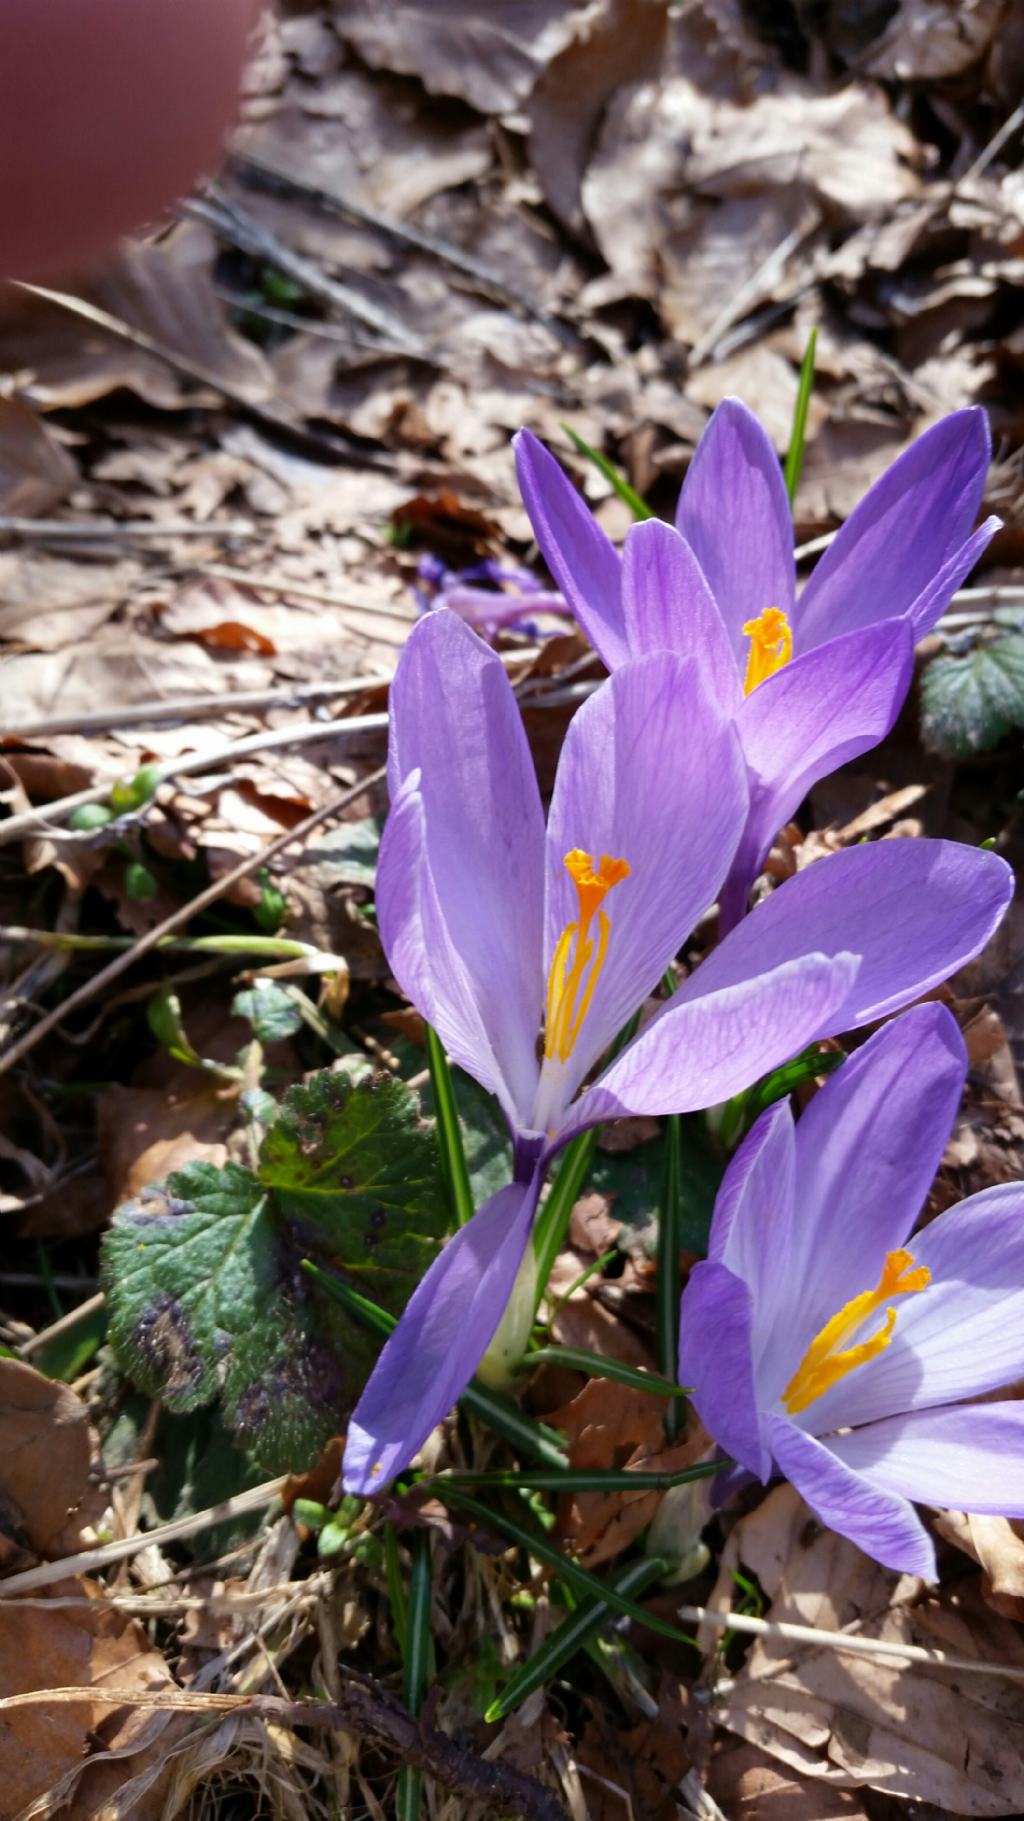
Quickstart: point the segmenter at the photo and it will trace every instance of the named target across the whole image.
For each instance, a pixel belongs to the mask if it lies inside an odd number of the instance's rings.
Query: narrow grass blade
[[[384,1530],[385,1572],[395,1640],[403,1660],[406,1655],[408,1604],[406,1592],[402,1578],[396,1531],[393,1524],[388,1523]]]
[[[637,520],[649,519],[655,515],[614,464],[605,456],[586,442],[569,424],[563,421],[560,426],[572,442],[578,453],[590,461],[609,482],[616,494],[627,506]]]
[[[534,1244],[537,1267],[536,1307],[542,1300],[552,1268],[565,1240],[573,1208],[581,1193],[591,1165],[597,1140],[596,1128],[582,1133],[570,1142],[563,1152],[546,1201],[539,1211],[534,1227]]]
[[[567,1469],[567,1458],[558,1433],[527,1416],[512,1400],[474,1380],[459,1399],[461,1408],[499,1434],[521,1453],[544,1463],[557,1473]]]
[[[457,1471],[429,1483],[442,1498],[448,1487],[498,1487],[509,1490],[554,1492],[615,1492],[619,1493],[665,1491],[686,1483],[717,1474],[727,1463],[717,1459],[674,1471],[646,1471],[639,1469],[576,1469],[569,1467],[554,1471],[532,1470]]]
[[[513,1676],[502,1692],[486,1711],[484,1718],[489,1723],[501,1720],[518,1707],[527,1696],[554,1676],[613,1616],[607,1601],[596,1597],[581,1600],[544,1643]],[[638,1594],[657,1580],[664,1570],[664,1564],[656,1558],[647,1557],[630,1563],[611,1577],[610,1586],[625,1597]]]
[[[618,1255],[618,1248],[614,1246],[590,1263],[572,1282],[552,1306],[547,1325],[550,1330],[564,1306],[578,1290],[582,1288],[591,1277],[603,1271]]]
[[[791,435],[784,468],[784,477],[787,494],[792,507],[799,484],[803,463],[808,410],[813,387],[817,328],[813,326],[800,370],[798,391]]]
[[[561,1366],[581,1371],[590,1377],[610,1379],[649,1394],[676,1398],[683,1395],[683,1388],[671,1379],[592,1352],[587,1349],[552,1344],[534,1350],[525,1357],[524,1366],[529,1369],[546,1364]]]
[[[691,1636],[647,1611],[627,1596],[581,1567],[544,1538],[504,1514],[449,1486],[447,1482],[435,1482],[435,1490],[446,1504],[506,1539],[510,1544],[520,1547],[550,1568],[581,1596],[596,1598],[616,1612],[622,1613],[661,1635],[692,1647],[696,1642]]]
[[[466,1225],[474,1213],[474,1200],[469,1180],[453,1083],[446,1053],[437,1034],[429,1024],[425,1026],[429,1066],[435,1106],[438,1141],[442,1168],[456,1225]]]
[[[418,1715],[426,1692],[431,1640],[430,1620],[431,1586],[429,1532],[422,1531],[415,1534],[413,1541],[404,1656],[403,1695],[405,1706],[412,1715]],[[422,1791],[422,1777],[418,1768],[406,1764],[400,1772],[397,1807],[398,1821],[419,1821]]]
[[[721,1144],[730,1151],[736,1147],[762,1113],[771,1105],[790,1094],[806,1080],[831,1073],[847,1059],[842,1051],[828,1051],[815,1042],[789,1062],[772,1071],[748,1089],[725,1104],[718,1121],[717,1132]]]
[[[510,1399],[474,1380],[463,1393],[459,1403],[468,1414],[485,1423],[522,1453],[555,1469],[565,1466],[568,1461],[556,1432],[530,1418]],[[386,1338],[397,1324],[396,1318],[343,1281],[334,1277],[309,1260],[302,1260],[302,1269],[329,1295],[342,1304],[360,1321]]]

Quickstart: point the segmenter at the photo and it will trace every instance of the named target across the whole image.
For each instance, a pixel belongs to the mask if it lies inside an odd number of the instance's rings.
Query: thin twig
[[[17,1349],[21,1358],[27,1358],[61,1335],[77,1326],[80,1322],[99,1310],[104,1306],[105,1298],[103,1292],[98,1292],[33,1336]]]
[[[266,730],[200,753],[172,759],[155,768],[160,783],[222,767],[230,767],[237,760],[258,752],[284,749],[327,740],[382,732],[388,725],[388,713],[381,711],[370,715],[343,717],[339,719],[298,723],[289,727]],[[0,846],[27,833],[51,832],[79,806],[108,797],[113,779],[32,810],[20,812],[0,823]]]
[[[286,831],[266,848],[246,858],[193,899],[181,906],[142,937],[132,950],[117,956],[0,1055],[0,1074],[5,1073],[74,1012],[117,979],[137,961],[157,947],[163,937],[174,932],[223,896],[242,880],[294,845],[301,844],[316,827],[338,813],[384,778],[386,767],[380,767],[317,810],[291,830]]]
[[[1024,122],[1024,102],[1021,102],[1015,109],[986,145],[979,155],[953,186],[954,193],[970,183],[982,174]]]
[[[10,536],[26,541],[89,543],[107,543],[113,540],[147,541],[171,538],[213,538],[250,540],[262,535],[256,526],[245,520],[212,520],[199,524],[192,520],[136,520],[94,519],[86,520],[38,519],[0,515],[0,536]]]
[[[188,199],[179,206],[181,213],[210,227],[216,235],[252,257],[256,257],[275,267],[335,313],[354,318],[401,349],[406,354],[429,359],[427,346],[409,331],[399,319],[347,285],[330,278],[309,260],[298,254],[215,186],[210,186],[205,197]]]
[[[397,1755],[402,1762],[415,1765],[450,1790],[472,1802],[482,1802],[499,1813],[523,1821],[569,1821],[555,1794],[505,1762],[480,1759],[443,1733],[434,1730],[424,1718],[415,1719],[389,1693],[368,1678],[357,1678],[349,1671],[337,1701],[291,1701],[277,1695],[212,1693],[166,1688],[154,1690],[89,1685],[37,1690],[0,1699],[0,1711],[45,1703],[55,1705],[89,1703],[146,1710],[253,1717],[275,1727],[341,1729]]]
[[[53,1584],[67,1577],[91,1573],[128,1558],[153,1545],[159,1548],[176,1541],[195,1536],[222,1523],[269,1506],[284,1488],[288,1476],[280,1476],[208,1508],[127,1538],[117,1539],[84,1551],[19,1572],[0,1581],[0,1601],[37,1588]]]
[[[14,288],[49,303],[153,357],[179,375],[215,393],[245,417],[314,451],[318,456],[391,471],[393,460],[337,433],[329,437],[280,410],[254,402],[219,374],[100,307],[75,295],[22,281],[10,281]]]
[[[232,155],[230,163],[243,182],[299,196],[312,206],[370,228],[398,244],[411,247],[468,276],[512,310],[532,318],[563,342],[578,340],[578,335],[571,327],[552,316],[526,296],[512,289],[500,273],[453,243],[343,197],[320,186],[315,186],[246,153]]]
[[[382,668],[375,673],[331,681],[283,684],[267,689],[204,694],[190,697],[173,697],[132,705],[124,704],[96,710],[23,722],[5,720],[4,734],[26,740],[64,733],[99,733],[137,726],[150,726],[177,721],[192,721],[242,710],[292,706],[306,702],[358,695],[388,682],[388,674]]]
[[[696,1606],[684,1605],[677,1609],[677,1616],[687,1623],[707,1624],[717,1629],[732,1630],[758,1637],[774,1638],[802,1645],[828,1648],[839,1653],[891,1658],[901,1663],[916,1664],[951,1671],[1000,1676],[1013,1681],[1024,1681],[1024,1666],[993,1663],[986,1660],[959,1656],[919,1646],[826,1630],[783,1621],[774,1621]]]
[[[790,257],[804,239],[809,236],[807,226],[797,226],[778,243],[733,296],[690,352],[688,366],[691,370],[703,362],[713,352],[718,341],[748,309],[756,297],[766,288],[770,289],[783,272]],[[810,232],[816,232],[816,222]]]
[[[295,582],[286,577],[257,575],[247,570],[220,564],[207,564],[198,569],[199,573],[239,584],[258,593],[270,593],[334,607],[347,613],[355,612],[370,616],[377,620],[389,617],[415,623],[422,615],[415,607],[392,604],[379,607],[347,600],[330,591]]]

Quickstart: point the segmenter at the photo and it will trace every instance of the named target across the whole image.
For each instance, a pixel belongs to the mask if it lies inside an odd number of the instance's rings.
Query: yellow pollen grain
[[[913,1255],[902,1248],[888,1254],[876,1289],[863,1292],[842,1307],[816,1335],[784,1391],[782,1401],[788,1415],[798,1415],[850,1372],[883,1352],[890,1342],[898,1314],[894,1308],[887,1308],[884,1326],[867,1340],[843,1347],[872,1315],[892,1298],[923,1291],[932,1279],[926,1266],[915,1267]]]
[[[594,856],[580,849],[572,849],[563,861],[577,891],[579,919],[566,925],[555,948],[548,979],[545,1048],[545,1058],[566,1061],[572,1053],[606,959],[611,923],[602,906],[607,893],[631,874],[628,861],[603,854],[595,868]],[[596,916],[596,936],[591,933]]]
[[[756,618],[744,623],[743,632],[751,641],[743,692],[748,695],[761,683],[774,674],[791,660],[793,645],[793,637],[787,614],[779,608],[769,607]]]

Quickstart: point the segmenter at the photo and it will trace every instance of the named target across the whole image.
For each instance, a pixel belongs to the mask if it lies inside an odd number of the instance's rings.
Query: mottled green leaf
[[[374,886],[383,822],[381,817],[370,817],[358,822],[345,824],[325,835],[311,847],[310,853],[312,862],[326,871],[334,883],[370,887]]]
[[[302,1026],[302,1013],[292,997],[281,987],[272,981],[264,981],[238,993],[231,1004],[233,1012],[249,1021],[257,1038],[264,1044],[293,1035]]]
[[[1024,633],[1007,632],[991,640],[980,640],[965,655],[942,654],[929,663],[922,680],[922,732],[927,746],[945,756],[962,757],[990,749],[1014,728],[1024,726]]]
[[[341,1071],[325,1071],[289,1094],[261,1149],[257,1171],[197,1162],[118,1210],[104,1242],[103,1277],[110,1310],[110,1338],[122,1363],[136,1383],[175,1412],[194,1410],[219,1398],[228,1427],[255,1459],[269,1472],[308,1467],[325,1441],[343,1427],[378,1352],[379,1342],[300,1267],[312,1255],[397,1315],[435,1255],[448,1218],[432,1130],[420,1118],[414,1097],[400,1082],[375,1076],[355,1082]]]

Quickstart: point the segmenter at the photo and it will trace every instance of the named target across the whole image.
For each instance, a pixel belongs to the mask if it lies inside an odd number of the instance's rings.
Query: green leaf
[[[232,1011],[248,1020],[257,1038],[264,1044],[293,1035],[302,1025],[302,1013],[292,997],[281,987],[272,981],[265,981],[237,993],[232,1003]]]
[[[340,1070],[324,1072],[291,1091],[261,1148],[257,1171],[196,1163],[117,1211],[103,1247],[103,1278],[110,1309],[110,1338],[123,1365],[140,1387],[180,1413],[221,1400],[225,1421],[240,1442],[269,1473],[308,1466],[328,1439],[343,1427],[377,1355],[378,1341],[300,1265],[310,1254],[328,1264],[339,1280],[362,1286],[392,1317],[400,1311],[435,1255],[448,1218],[432,1131],[419,1117],[414,1098],[400,1082],[374,1076],[355,1083]]]
[[[813,388],[817,330],[815,325],[811,330],[806,350],[800,368],[798,391],[794,412],[793,425],[785,462],[784,478],[791,508],[798,488],[803,465],[807,418],[810,400]]]
[[[158,882],[150,870],[141,862],[133,860],[127,863],[124,870],[124,889],[129,899],[138,902],[150,901],[156,896],[159,890]]]
[[[70,827],[79,832],[91,832],[105,826],[115,819],[115,811],[107,805],[99,803],[81,805],[73,811],[69,819]]]
[[[343,884],[373,888],[374,884],[383,824],[382,817],[370,817],[358,822],[345,824],[321,838],[310,850],[313,863],[323,869],[331,884]]]
[[[964,757],[993,748],[1011,730],[1024,725],[1024,633],[1008,632],[992,640],[979,640],[966,655],[941,654],[928,665],[922,680],[922,734],[927,747],[947,757]]]
[[[269,934],[275,934],[283,923],[287,913],[287,897],[272,880],[268,870],[263,867],[257,876],[261,891],[261,897],[253,912],[254,919],[260,929]]]
[[[553,1344],[534,1349],[524,1357],[523,1365],[528,1371],[545,1364],[556,1365],[578,1370],[592,1377],[614,1380],[635,1389],[652,1394],[676,1398],[685,1394],[675,1379],[675,1356],[673,1356],[671,1377],[665,1377],[653,1372],[631,1366],[622,1361],[595,1353],[587,1349]]]

